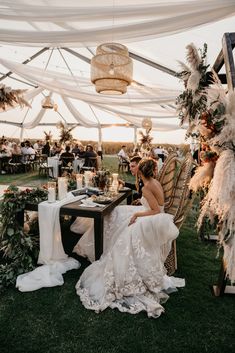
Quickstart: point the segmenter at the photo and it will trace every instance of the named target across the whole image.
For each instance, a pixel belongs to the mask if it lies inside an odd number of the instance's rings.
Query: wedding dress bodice
[[[141,198],[141,203],[146,210],[150,210],[150,207],[147,200],[143,195]],[[164,213],[164,205],[162,206],[159,205],[160,211],[160,213]]]

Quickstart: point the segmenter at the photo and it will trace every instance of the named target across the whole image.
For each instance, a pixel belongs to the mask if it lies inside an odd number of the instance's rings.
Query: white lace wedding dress
[[[144,206],[118,206],[106,220],[104,233],[105,245],[105,250],[100,260],[94,262],[84,271],[76,285],[76,290],[83,304],[86,308],[99,312],[109,307],[118,309],[123,312],[127,312],[134,314],[144,310],[149,317],[159,317],[164,310],[161,304],[167,300],[168,296],[166,292],[170,292],[174,290],[178,287],[184,286],[184,280],[167,276],[164,263],[171,247],[171,243],[178,235],[178,230],[174,223],[171,215],[165,214],[162,206],[161,213],[153,216],[139,217],[134,224],[128,226],[131,215],[141,208],[145,209],[149,209],[146,199],[142,198],[142,205]],[[80,251],[85,253],[89,246],[84,248],[82,246],[92,242],[92,226],[90,221],[89,226],[84,235],[83,244],[80,243]],[[82,222],[78,220],[73,226],[75,231],[76,226],[81,227]],[[84,238],[90,237],[90,241]]]

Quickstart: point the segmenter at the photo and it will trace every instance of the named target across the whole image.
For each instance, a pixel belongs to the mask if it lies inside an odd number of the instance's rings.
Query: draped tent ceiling
[[[219,52],[223,33],[234,31],[235,15],[235,0],[173,1],[119,0],[111,1],[100,0],[98,6],[95,0],[78,1],[70,0],[65,1],[48,0],[35,2],[20,0],[12,1],[0,0],[0,72],[3,78],[2,83],[13,88],[27,88],[26,98],[31,102],[32,109],[16,107],[0,114],[1,129],[11,125],[26,129],[35,129],[43,125],[54,125],[61,119],[71,124],[77,124],[89,128],[98,128],[115,124],[141,127],[143,118],[151,117],[154,129],[158,131],[174,131],[180,128],[175,109],[175,99],[182,89],[182,86],[174,75],[179,68],[176,60],[184,61],[185,45],[196,40],[202,48],[204,42],[208,43],[208,56],[212,65]],[[106,96],[97,94],[90,80],[90,60],[95,53],[96,46],[104,42],[117,42],[127,45],[133,59],[134,67],[133,83],[128,88],[127,94],[120,96]],[[41,101],[44,96],[50,94],[58,106],[58,112],[41,109]],[[212,28],[209,36],[208,28]],[[11,71],[11,75],[3,76]],[[27,61],[27,65],[22,63]]]

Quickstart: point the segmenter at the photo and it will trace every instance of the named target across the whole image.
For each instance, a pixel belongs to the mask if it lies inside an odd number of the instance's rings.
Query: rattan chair
[[[158,179],[162,186],[164,193],[165,204],[165,208],[167,208],[171,201],[171,199],[173,195],[173,189],[174,189],[177,172],[178,171],[181,164],[176,153],[171,153],[167,158],[164,163],[159,173],[158,178]]]
[[[190,153],[186,155],[185,159],[182,163],[175,177],[174,182],[174,186],[172,191],[172,195],[170,196],[168,201],[165,206],[165,212],[174,215],[174,222],[179,230],[182,225],[184,220],[188,209],[191,202],[192,202],[192,198],[190,198],[190,191],[188,186],[191,176],[192,169],[194,165],[192,157]],[[172,244],[172,248],[165,262],[165,266],[169,275],[173,274],[177,268],[176,240]]]

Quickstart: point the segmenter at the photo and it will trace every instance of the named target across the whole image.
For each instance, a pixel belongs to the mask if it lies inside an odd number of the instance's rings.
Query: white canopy
[[[188,43],[193,42],[200,47],[207,41],[209,62],[213,63],[221,48],[221,41],[223,32],[234,32],[235,0],[173,1],[169,2],[136,0],[100,1],[98,6],[95,0],[78,1],[69,0],[65,2],[52,0],[32,2],[23,0],[10,1],[1,0],[0,23],[0,71],[4,76],[9,70],[15,73],[1,81],[13,88],[30,88],[25,97],[32,101],[32,109],[22,109],[16,108],[0,114],[1,130],[5,133],[10,125],[15,125],[16,129],[24,128],[39,133],[39,126],[52,125],[63,119],[72,124],[77,123],[87,128],[91,133],[94,129],[117,124],[141,127],[143,117],[151,117],[155,131],[171,131],[175,138],[179,124],[175,111],[175,99],[183,87],[174,75],[178,68],[177,60],[184,61],[185,47]],[[95,52],[95,47],[103,42],[120,42],[127,45],[131,55],[134,59],[134,81],[128,89],[128,94],[119,97],[98,95],[91,83],[89,63]],[[51,94],[58,106],[58,112],[41,110],[41,101],[44,95]],[[198,29],[190,29],[213,22],[214,23]],[[180,131],[181,140],[185,132]],[[21,64],[27,60],[27,65]],[[85,130],[79,127],[80,132]],[[45,51],[40,49],[46,47]]]

